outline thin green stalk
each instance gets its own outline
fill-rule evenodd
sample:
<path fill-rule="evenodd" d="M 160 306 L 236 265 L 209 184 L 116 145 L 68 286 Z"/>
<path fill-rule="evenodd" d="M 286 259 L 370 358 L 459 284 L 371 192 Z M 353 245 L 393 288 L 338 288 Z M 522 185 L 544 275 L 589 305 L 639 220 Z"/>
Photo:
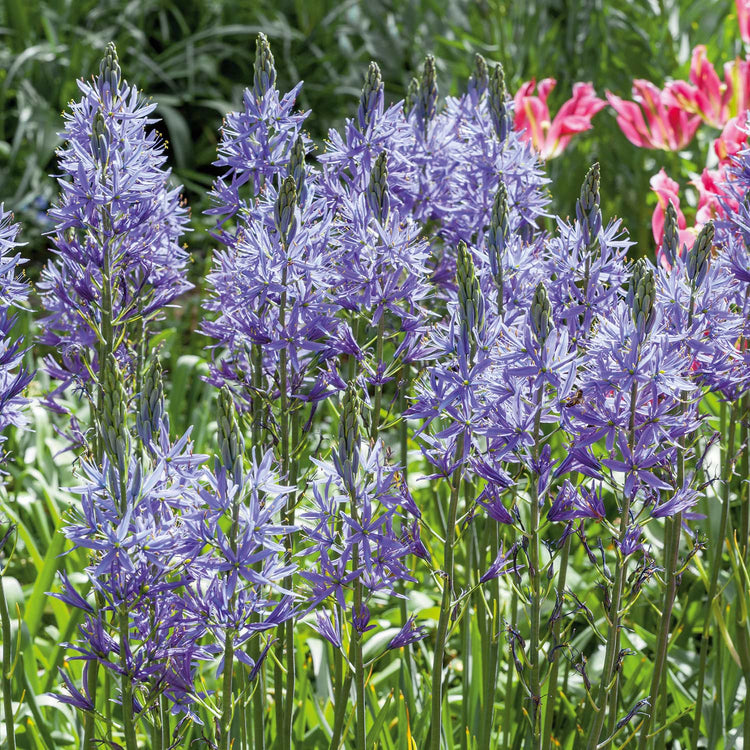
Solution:
<path fill-rule="evenodd" d="M 611 601 L 605 658 L 597 699 L 597 710 L 594 715 L 594 722 L 587 746 L 588 750 L 596 750 L 606 716 L 606 702 L 615 674 L 615 667 L 620 648 L 620 610 L 624 584 L 627 573 L 627 558 L 621 561 L 618 554 L 616 565 L 615 581 Z M 629 446 L 632 453 L 634 449 L 635 439 L 635 420 L 638 390 L 637 383 L 633 382 L 631 389 L 631 394 L 629 430 Z M 632 498 L 628 493 L 624 498 L 621 520 L 619 543 L 623 542 L 627 532 Z"/>
<path fill-rule="evenodd" d="M 160 696 L 159 705 L 161 716 L 160 724 L 162 736 L 162 744 L 165 750 L 170 747 L 171 743 L 170 712 L 168 698 L 164 695 Z"/>
<path fill-rule="evenodd" d="M 123 722 L 125 741 L 127 750 L 138 750 L 133 709 L 133 698 L 132 677 L 129 670 L 124 670 L 121 679 L 122 703 Z M 120 647 L 122 656 L 126 653 L 125 645 L 128 641 L 129 635 L 129 612 L 124 608 L 119 611 L 119 625 Z"/>
<path fill-rule="evenodd" d="M 531 515 L 529 535 L 529 574 L 531 581 L 531 626 L 529 654 L 531 676 L 530 683 L 532 706 L 531 715 L 533 731 L 532 747 L 541 748 L 541 718 L 543 711 L 542 702 L 539 652 L 540 644 L 540 618 L 541 592 L 539 522 L 540 518 L 537 476 L 532 475 L 530 491 Z M 541 400 L 542 392 L 540 388 L 537 398 L 537 410 L 534 423 L 534 434 L 533 459 L 535 463 L 539 461 L 539 437 L 541 421 Z"/>
<path fill-rule="evenodd" d="M 451 611 L 451 601 L 453 588 L 455 532 L 461 476 L 461 470 L 458 466 L 453 474 L 448 515 L 446 523 L 444 550 L 444 580 L 436 642 L 433 658 L 432 679 L 431 716 L 429 750 L 439 750 L 441 735 L 442 693 L 442 679 L 443 661 Z M 456 450 L 456 461 L 463 455 L 464 435 L 460 436 Z"/>
<path fill-rule="evenodd" d="M 382 384 L 378 383 L 375 388 L 371 426 L 371 441 L 376 442 L 379 434 L 381 406 L 382 396 Z M 378 325 L 376 341 L 376 361 L 378 368 L 383 360 L 384 333 L 385 329 L 385 315 L 382 313 Z"/>
<path fill-rule="evenodd" d="M 402 415 L 399 426 L 400 460 L 402 479 L 404 486 L 408 488 L 408 421 L 404 415 L 407 408 L 407 401 L 406 397 L 409 391 L 410 383 L 410 365 L 406 362 L 402 367 L 401 385 L 399 391 L 399 414 Z M 410 710 L 414 712 L 414 678 L 415 672 L 411 644 L 407 644 L 402 650 L 403 655 L 400 666 L 401 680 L 406 691 L 406 696 Z M 399 598 L 399 604 L 401 619 L 404 624 L 408 618 L 406 596 Z M 399 586 L 402 593 L 406 592 L 404 585 L 401 581 Z"/>
<path fill-rule="evenodd" d="M 691 735 L 691 746 L 694 750 L 698 750 L 698 742 L 700 735 L 700 731 L 708 651 L 708 643 L 711 626 L 713 604 L 717 594 L 718 577 L 722 558 L 724 540 L 726 533 L 731 493 L 730 490 L 735 458 L 734 453 L 736 423 L 734 406 L 729 421 L 727 444 L 723 474 L 724 483 L 719 532 L 715 546 L 710 575 L 707 602 L 708 604 L 702 634 L 698 674 L 698 684 L 693 725 Z"/>
<path fill-rule="evenodd" d="M 513 674 L 514 666 L 509 660 L 504 699 L 504 704 L 505 708 L 503 722 L 503 735 L 504 747 L 508 750 L 511 746 L 512 707 L 513 701 L 511 698 L 513 683 Z M 511 596 L 511 626 L 514 630 L 517 624 L 518 606 L 518 596 L 515 588 L 513 588 Z"/>
<path fill-rule="evenodd" d="M 286 690 L 286 698 L 284 706 L 284 731 L 291 739 L 294 702 L 295 680 L 296 675 L 295 663 L 291 658 L 294 654 L 294 618 L 292 617 L 285 624 L 285 652 L 287 657 Z M 298 480 L 299 464 L 298 449 L 300 426 L 300 410 L 296 408 L 292 415 L 291 424 L 291 447 L 292 447 L 288 477 L 289 486 L 296 488 Z M 294 525 L 296 498 L 296 492 L 292 491 L 287 499 L 286 522 L 290 527 Z M 285 539 L 287 548 L 287 553 L 290 563 L 294 552 L 292 535 L 288 534 Z M 287 577 L 284 581 L 284 586 L 291 591 L 292 585 L 292 577 Z"/>
<path fill-rule="evenodd" d="M 556 651 L 552 664 L 547 682 L 547 702 L 545 714 L 543 738 L 543 750 L 549 750 L 552 738 L 552 730 L 557 701 L 557 689 L 560 661 L 560 654 Z M 558 572 L 557 591 L 557 601 L 562 602 L 565 590 L 572 533 L 568 534 L 563 545 L 560 567 Z M 552 634 L 553 647 L 559 644 L 562 622 L 562 618 L 560 615 L 553 625 Z"/>
<path fill-rule="evenodd" d="M 2 682 L 4 717 L 6 728 L 6 739 L 8 743 L 8 750 L 15 750 L 16 746 L 15 739 L 14 716 L 12 705 L 12 641 L 11 626 L 4 588 L 3 576 L 0 574 L 0 623 L 2 627 L 3 648 L 2 661 Z"/>
<path fill-rule="evenodd" d="M 348 697 L 351 687 L 353 676 L 350 670 L 347 670 L 345 678 L 343 675 L 343 658 L 337 648 L 336 653 L 339 659 L 334 661 L 334 674 L 336 678 L 336 683 L 334 701 L 334 721 L 330 746 L 330 750 L 337 750 L 341 745 L 342 735 L 348 702 Z"/>
<path fill-rule="evenodd" d="M 291 750 L 291 734 L 287 732 L 287 712 L 284 705 L 284 695 L 285 679 L 282 664 L 286 667 L 287 673 L 291 671 L 294 680 L 294 671 L 293 652 L 287 652 L 286 623 L 280 627 L 280 638 L 276 649 L 277 657 L 274 672 L 275 709 L 276 713 L 276 728 L 280 750 Z M 290 453 L 289 448 L 288 390 L 287 353 L 283 347 L 279 355 L 280 407 L 279 419 L 280 433 L 281 473 L 285 480 L 288 478 Z M 285 328 L 287 295 L 286 291 L 287 267 L 285 266 L 282 273 L 282 291 L 279 309 L 279 321 L 281 329 Z M 288 518 L 291 508 L 288 500 L 285 514 Z M 291 541 L 288 537 L 285 541 L 288 553 Z M 288 694 L 285 700 L 292 700 L 292 695 Z"/>
<path fill-rule="evenodd" d="M 221 738 L 220 750 L 230 750 L 232 744 L 231 737 L 232 718 L 234 705 L 233 684 L 234 656 L 234 633 L 231 629 L 227 629 L 224 646 L 224 664 L 222 690 L 222 711 L 220 720 Z M 229 537 L 230 546 L 232 553 L 236 553 L 237 547 L 237 537 L 239 526 L 239 512 L 240 508 L 239 495 L 235 495 L 232 509 L 232 519 Z M 233 603 L 236 596 L 232 596 Z"/>

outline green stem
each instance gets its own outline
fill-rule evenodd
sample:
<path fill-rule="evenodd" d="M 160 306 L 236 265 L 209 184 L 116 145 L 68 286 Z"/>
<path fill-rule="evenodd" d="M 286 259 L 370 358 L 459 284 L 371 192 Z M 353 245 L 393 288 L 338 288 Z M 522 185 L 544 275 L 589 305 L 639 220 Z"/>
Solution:
<path fill-rule="evenodd" d="M 284 709 L 284 736 L 289 736 L 291 742 L 294 702 L 295 682 L 296 674 L 294 656 L 294 618 L 290 618 L 285 624 L 285 648 L 287 673 L 286 674 L 286 689 Z M 297 487 L 299 467 L 298 449 L 300 426 L 300 410 L 296 408 L 292 415 L 291 424 L 291 453 L 288 483 L 293 488 Z M 296 491 L 292 491 L 287 499 L 286 516 L 286 524 L 290 526 L 294 525 L 296 498 Z M 285 540 L 287 551 L 288 561 L 291 562 L 293 557 L 293 538 L 291 534 L 287 534 Z M 284 580 L 284 587 L 291 590 L 293 582 L 291 576 Z"/>
<path fill-rule="evenodd" d="M 168 698 L 164 695 L 162 695 L 159 702 L 161 715 L 161 722 L 162 744 L 165 749 L 170 747 L 171 741 L 171 725 L 169 705 Z"/>
<path fill-rule="evenodd" d="M 531 516 L 529 534 L 529 573 L 531 585 L 531 627 L 529 651 L 529 657 L 531 676 L 530 683 L 532 706 L 531 714 L 532 726 L 532 748 L 541 748 L 541 720 L 543 713 L 539 652 L 540 648 L 541 573 L 540 568 L 540 548 L 539 529 L 540 515 L 537 474 L 531 473 L 530 489 Z M 534 419 L 532 456 L 535 464 L 540 460 L 539 439 L 541 423 L 541 410 L 542 388 L 539 388 L 536 400 L 536 414 Z"/>
<path fill-rule="evenodd" d="M 378 383 L 375 388 L 371 426 L 371 440 L 375 443 L 378 437 L 380 424 L 380 418 L 382 395 L 382 384 Z M 383 360 L 384 330 L 385 332 L 385 317 L 384 312 L 381 315 L 378 325 L 376 343 L 376 366 L 379 367 Z"/>
<path fill-rule="evenodd" d="M 511 746 L 512 737 L 511 736 L 513 697 L 513 676 L 514 666 L 509 660 L 504 699 L 505 708 L 503 722 L 503 735 L 504 747 L 508 750 Z M 513 588 L 511 596 L 511 627 L 516 630 L 518 611 L 518 596 L 515 588 Z"/>
<path fill-rule="evenodd" d="M 730 501 L 730 489 L 735 457 L 734 450 L 736 423 L 734 407 L 729 422 L 727 445 L 725 457 L 723 495 L 719 531 L 712 561 L 707 601 L 707 609 L 702 633 L 698 675 L 698 685 L 693 726 L 691 734 L 691 746 L 693 750 L 697 750 L 700 731 L 708 651 L 708 642 L 712 619 L 712 609 L 717 593 L 718 577 L 722 558 L 724 538 L 726 533 Z"/>
<path fill-rule="evenodd" d="M 125 740 L 127 750 L 138 750 L 133 709 L 133 698 L 132 677 L 128 669 L 124 669 L 121 679 L 122 705 L 123 720 Z M 120 647 L 122 656 L 126 653 L 125 645 L 128 641 L 129 635 L 129 612 L 124 608 L 119 611 L 119 625 Z"/>
<path fill-rule="evenodd" d="M 12 641 L 11 626 L 4 588 L 3 576 L 0 574 L 0 619 L 2 630 L 3 647 L 2 662 L 2 682 L 4 717 L 6 726 L 6 736 L 8 750 L 16 750 L 15 739 L 14 716 L 12 705 Z"/>
<path fill-rule="evenodd" d="M 627 573 L 627 557 L 622 561 L 618 550 L 614 588 L 611 601 L 605 658 L 597 699 L 597 710 L 594 715 L 594 723 L 587 746 L 588 750 L 596 750 L 604 723 L 606 714 L 606 703 L 611 684 L 615 676 L 615 667 L 620 648 L 620 611 L 623 589 Z M 629 443 L 631 454 L 634 449 L 635 439 L 635 421 L 638 390 L 637 383 L 633 382 L 630 397 Z M 624 498 L 620 526 L 619 544 L 623 542 L 628 529 L 632 496 L 629 492 Z"/>
<path fill-rule="evenodd" d="M 560 661 L 559 651 L 555 653 L 547 683 L 547 701 L 544 724 L 543 741 L 543 750 L 549 750 L 551 744 L 553 723 L 555 715 L 557 700 L 557 689 Z M 557 589 L 557 601 L 562 602 L 565 590 L 571 541 L 572 534 L 568 534 L 563 545 L 562 555 L 558 574 Z M 553 637 L 552 641 L 553 647 L 558 647 L 562 625 L 562 619 L 560 615 L 553 625 Z"/>
<path fill-rule="evenodd" d="M 279 738 L 279 746 L 281 750 L 291 750 L 291 735 L 287 730 L 287 713 L 283 700 L 293 700 L 291 695 L 284 696 L 285 677 L 282 665 L 286 665 L 287 672 L 292 671 L 292 681 L 294 667 L 293 652 L 287 652 L 286 623 L 280 626 L 280 638 L 276 649 L 277 661 L 274 671 L 274 681 L 276 724 L 276 731 Z M 280 409 L 279 417 L 280 431 L 281 475 L 287 481 L 289 474 L 289 433 L 287 351 L 282 347 L 279 356 Z M 285 266 L 282 273 L 282 291 L 279 309 L 279 321 L 281 329 L 285 328 L 287 294 L 286 290 L 287 274 L 287 267 Z M 291 511 L 290 502 L 288 499 L 285 514 L 287 518 Z M 287 538 L 286 543 L 288 552 L 291 540 Z"/>
<path fill-rule="evenodd" d="M 336 648 L 334 659 L 334 675 L 336 684 L 334 700 L 335 704 L 334 709 L 334 722 L 330 746 L 330 750 L 338 750 L 341 744 L 341 739 L 348 702 L 348 696 L 351 688 L 352 678 L 351 672 L 347 670 L 346 676 L 343 675 L 343 658 L 339 650 Z"/>
<path fill-rule="evenodd" d="M 459 465 L 455 470 L 452 481 L 448 515 L 446 522 L 444 549 L 444 581 L 435 648 L 433 657 L 432 680 L 431 715 L 429 750 L 439 750 L 441 736 L 442 692 L 442 676 L 444 655 L 450 617 L 454 572 L 454 560 L 455 532 L 461 476 L 461 468 Z M 464 436 L 460 436 L 456 450 L 456 463 L 463 456 Z"/>

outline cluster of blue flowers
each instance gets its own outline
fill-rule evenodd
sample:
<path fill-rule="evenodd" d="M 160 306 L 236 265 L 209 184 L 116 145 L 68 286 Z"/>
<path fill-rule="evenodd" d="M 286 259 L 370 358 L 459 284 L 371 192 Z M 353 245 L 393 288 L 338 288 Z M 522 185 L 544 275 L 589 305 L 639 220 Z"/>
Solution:
<path fill-rule="evenodd" d="M 148 725 L 164 750 L 213 715 L 204 737 L 229 750 L 239 732 L 261 746 L 271 716 L 264 703 L 272 688 L 278 748 L 290 748 L 295 715 L 296 625 L 318 634 L 333 652 L 334 719 L 330 747 L 338 747 L 347 729 L 346 706 L 354 689 L 356 743 L 366 747 L 367 664 L 429 636 L 433 641 L 429 749 L 442 747 L 444 689 L 455 677 L 443 658 L 452 633 L 467 619 L 488 639 L 482 686 L 482 747 L 490 747 L 500 673 L 501 578 L 512 588 L 516 609 L 505 626 L 514 676 L 522 685 L 534 743 L 554 730 L 559 659 L 569 658 L 595 711 L 589 744 L 592 748 L 659 696 L 667 642 L 657 652 L 652 689 L 635 707 L 618 705 L 616 691 L 626 653 L 620 642 L 626 609 L 661 566 L 667 583 L 663 612 L 669 629 L 682 533 L 697 550 L 689 524 L 703 490 L 699 464 L 710 435 L 699 405 L 706 391 L 735 402 L 750 386 L 748 298 L 750 221 L 746 202 L 722 226 L 705 226 L 691 248 L 678 248 L 675 213 L 668 211 L 661 265 L 627 259 L 630 244 L 619 222 L 602 220 L 598 164 L 585 177 L 573 220 L 548 219 L 547 178 L 531 150 L 511 128 L 511 105 L 500 66 L 490 70 L 480 56 L 466 94 L 439 103 L 434 59 L 428 57 L 406 100 L 386 107 L 379 67 L 370 64 L 356 113 L 316 156 L 296 103 L 301 84 L 281 94 L 268 41 L 260 34 L 252 86 L 222 125 L 211 198 L 217 243 L 201 330 L 214 341 L 210 380 L 218 388 L 216 459 L 193 454 L 189 433 L 174 438 L 167 416 L 159 355 L 149 343 L 163 310 L 186 291 L 188 211 L 171 181 L 151 104 L 123 79 L 113 45 L 67 115 L 59 157 L 61 197 L 51 212 L 54 253 L 38 284 L 45 315 L 39 340 L 52 351 L 44 366 L 55 383 L 45 402 L 63 415 L 76 395 L 91 407 L 88 425 L 71 417 L 66 430 L 81 451 L 79 498 L 64 530 L 73 547 L 88 551 L 85 590 L 63 575 L 58 597 L 83 614 L 71 655 L 85 667 L 61 672 L 66 690 L 58 698 L 84 712 L 83 742 L 119 742 L 134 750 Z M 0 339 L 0 429 L 21 423 L 28 374 L 20 366 L 23 345 L 10 342 L 11 308 L 23 302 L 27 288 L 17 279 L 16 228 L 0 210 Z M 565 584 L 571 544 L 580 543 L 601 581 L 604 633 L 594 613 Z M 408 592 L 432 575 L 440 604 L 436 632 L 420 622 Z M 601 635 L 604 660 L 594 676 L 569 640 L 578 623 Z M 738 196 L 750 189 L 750 155 L 739 157 L 732 179 Z M 402 620 L 373 653 L 369 644 L 395 606 Z M 439 504 L 442 529 L 428 526 L 424 503 Z M 659 559 L 652 540 L 663 533 L 670 559 Z M 220 691 L 205 687 L 210 669 L 221 681 Z"/>

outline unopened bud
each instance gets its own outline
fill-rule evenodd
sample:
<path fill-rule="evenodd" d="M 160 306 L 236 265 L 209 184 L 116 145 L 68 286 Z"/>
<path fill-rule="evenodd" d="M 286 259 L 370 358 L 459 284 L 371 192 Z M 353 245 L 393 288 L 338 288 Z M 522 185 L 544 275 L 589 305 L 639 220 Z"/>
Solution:
<path fill-rule="evenodd" d="M 687 273 L 688 279 L 692 282 L 695 287 L 699 287 L 703 282 L 709 266 L 709 260 L 715 232 L 713 221 L 709 221 L 702 228 L 692 248 L 687 256 Z"/>
<path fill-rule="evenodd" d="M 262 98 L 268 90 L 275 86 L 276 78 L 276 72 L 273 55 L 266 35 L 261 32 L 256 36 L 256 52 L 254 68 L 253 91 L 258 99 Z"/>
<path fill-rule="evenodd" d="M 295 212 L 297 204 L 297 197 L 296 182 L 294 176 L 287 176 L 282 183 L 275 205 L 274 213 L 275 225 L 281 237 L 284 244 L 287 245 L 292 241 L 296 232 L 296 217 Z"/>
<path fill-rule="evenodd" d="M 379 155 L 375 161 L 370 176 L 368 189 L 366 195 L 368 205 L 373 213 L 380 222 L 385 222 L 388 216 L 390 203 L 390 199 L 387 182 L 388 174 L 387 152 L 383 151 Z"/>
<path fill-rule="evenodd" d="M 380 69 L 376 62 L 372 61 L 369 66 L 367 76 L 364 83 L 360 97 L 360 102 L 358 110 L 358 122 L 361 131 L 365 131 L 371 122 L 373 115 L 382 110 L 384 95 L 384 88 Z"/>
<path fill-rule="evenodd" d="M 489 84 L 489 105 L 490 113 L 497 136 L 501 143 L 505 141 L 510 131 L 511 124 L 507 101 L 508 96 L 505 83 L 504 72 L 502 65 L 498 63 L 493 69 Z"/>
<path fill-rule="evenodd" d="M 530 324 L 533 332 L 540 344 L 544 344 L 548 337 L 552 327 L 551 316 L 551 306 L 546 288 L 541 281 L 536 288 L 530 312 Z"/>
<path fill-rule="evenodd" d="M 475 56 L 475 63 L 474 70 L 469 79 L 468 88 L 469 92 L 475 94 L 477 100 L 481 99 L 489 85 L 489 72 L 485 58 L 478 52 Z"/>
<path fill-rule="evenodd" d="M 633 319 L 638 329 L 642 332 L 648 332 L 653 325 L 655 313 L 654 305 L 655 297 L 655 283 L 653 270 L 645 258 L 640 258 L 635 263 L 627 296 L 627 301 L 631 309 Z"/>

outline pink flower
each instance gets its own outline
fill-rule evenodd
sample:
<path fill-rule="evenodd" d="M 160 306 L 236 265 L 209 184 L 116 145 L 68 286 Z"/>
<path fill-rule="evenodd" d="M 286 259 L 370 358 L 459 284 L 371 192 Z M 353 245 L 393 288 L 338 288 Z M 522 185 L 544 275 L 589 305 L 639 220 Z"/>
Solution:
<path fill-rule="evenodd" d="M 710 220 L 723 217 L 725 214 L 722 202 L 727 203 L 736 211 L 739 207 L 734 199 L 729 199 L 722 186 L 726 181 L 726 175 L 723 167 L 716 170 L 704 169 L 700 177 L 690 182 L 699 190 L 699 201 L 696 216 L 696 229 L 700 229 L 704 224 Z"/>
<path fill-rule="evenodd" d="M 670 101 L 667 95 L 650 82 L 642 79 L 636 79 L 633 83 L 633 96 L 637 103 L 623 100 L 610 92 L 606 92 L 607 98 L 617 114 L 617 122 L 626 137 L 637 146 L 656 149 L 677 150 L 685 146 L 692 138 L 700 122 L 700 115 L 691 115 Z"/>
<path fill-rule="evenodd" d="M 523 84 L 515 95 L 515 129 L 521 132 L 523 141 L 529 141 L 544 161 L 556 157 L 566 148 L 574 134 L 590 129 L 592 117 L 605 106 L 605 102 L 596 96 L 593 86 L 589 83 L 576 83 L 573 88 L 573 97 L 564 103 L 552 121 L 547 104 L 547 97 L 556 84 L 556 79 L 548 78 L 539 82 L 538 95 L 532 95 L 537 84 L 533 79 Z"/>
<path fill-rule="evenodd" d="M 739 115 L 729 120 L 725 126 L 719 138 L 714 141 L 714 149 L 718 157 L 721 164 L 728 164 L 733 156 L 746 148 L 748 131 L 747 130 L 747 112 L 743 112 Z"/>
<path fill-rule="evenodd" d="M 725 80 L 731 81 L 733 93 L 729 108 L 729 112 L 730 116 L 736 116 L 744 113 L 744 111 L 750 108 L 750 61 L 747 59 L 743 60 L 738 57 L 736 60 L 725 63 Z"/>
<path fill-rule="evenodd" d="M 663 266 L 668 267 L 668 263 L 662 254 L 661 247 L 663 240 L 666 207 L 670 203 L 675 207 L 679 232 L 679 251 L 681 255 L 683 246 L 691 247 L 695 239 L 695 230 L 687 230 L 685 217 L 680 208 L 679 184 L 670 178 L 662 167 L 659 173 L 651 178 L 650 183 L 652 190 L 656 193 L 658 201 L 652 217 L 652 230 L 657 249 L 657 256 Z"/>
<path fill-rule="evenodd" d="M 736 4 L 740 33 L 742 38 L 745 43 L 750 43 L 750 0 L 736 0 Z"/>
<path fill-rule="evenodd" d="M 722 127 L 730 117 L 730 106 L 733 94 L 732 63 L 725 66 L 723 83 L 719 78 L 713 65 L 707 58 L 705 45 L 698 45 L 693 49 L 690 72 L 690 83 L 683 81 L 675 81 L 667 84 L 665 88 L 665 100 L 672 106 L 679 107 L 689 113 L 698 115 L 709 124 L 715 127 Z"/>

